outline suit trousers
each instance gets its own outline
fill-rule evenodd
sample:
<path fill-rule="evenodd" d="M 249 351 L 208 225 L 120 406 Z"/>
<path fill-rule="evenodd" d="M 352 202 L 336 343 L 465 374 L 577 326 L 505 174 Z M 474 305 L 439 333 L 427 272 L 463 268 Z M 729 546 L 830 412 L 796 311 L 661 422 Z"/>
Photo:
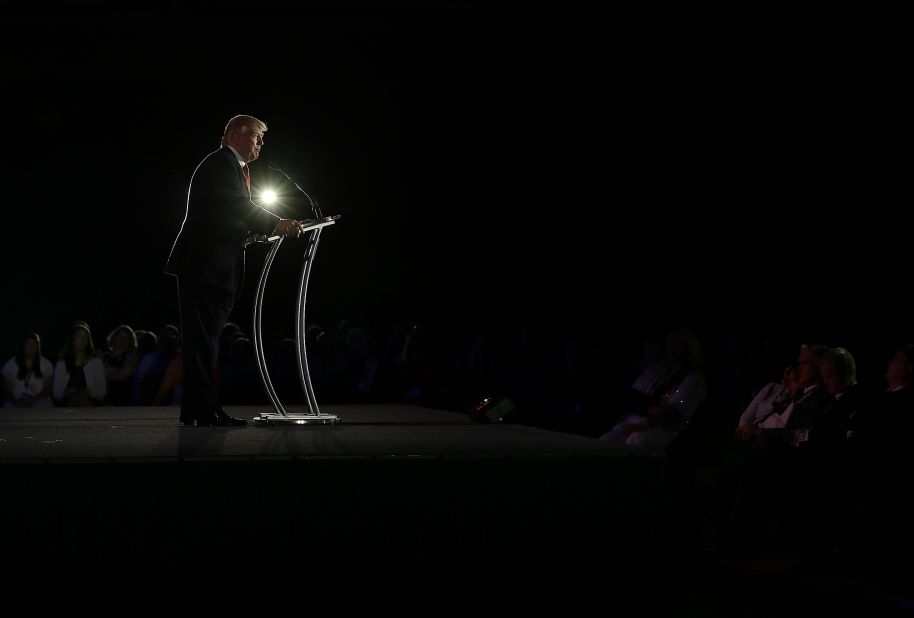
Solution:
<path fill-rule="evenodd" d="M 198 283 L 194 280 L 178 276 L 179 305 L 184 364 L 183 391 L 180 416 L 181 422 L 219 413 L 221 408 L 214 376 L 219 338 L 233 307 L 234 295 L 223 289 Z"/>

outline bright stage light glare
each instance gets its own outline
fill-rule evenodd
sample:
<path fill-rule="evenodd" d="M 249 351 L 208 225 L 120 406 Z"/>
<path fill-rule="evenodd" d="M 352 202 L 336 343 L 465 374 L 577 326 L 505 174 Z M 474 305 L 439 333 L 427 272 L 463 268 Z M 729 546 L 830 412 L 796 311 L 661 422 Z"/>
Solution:
<path fill-rule="evenodd" d="M 261 198 L 264 204 L 269 205 L 275 203 L 277 198 L 277 194 L 271 190 L 267 190 L 262 192 Z"/>

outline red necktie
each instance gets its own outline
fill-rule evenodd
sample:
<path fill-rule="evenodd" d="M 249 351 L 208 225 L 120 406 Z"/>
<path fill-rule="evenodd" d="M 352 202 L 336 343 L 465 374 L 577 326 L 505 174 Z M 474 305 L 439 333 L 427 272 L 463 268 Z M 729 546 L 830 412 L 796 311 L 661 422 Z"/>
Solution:
<path fill-rule="evenodd" d="M 245 181 L 248 189 L 249 194 L 251 193 L 250 176 L 249 168 L 247 164 L 242 166 Z"/>

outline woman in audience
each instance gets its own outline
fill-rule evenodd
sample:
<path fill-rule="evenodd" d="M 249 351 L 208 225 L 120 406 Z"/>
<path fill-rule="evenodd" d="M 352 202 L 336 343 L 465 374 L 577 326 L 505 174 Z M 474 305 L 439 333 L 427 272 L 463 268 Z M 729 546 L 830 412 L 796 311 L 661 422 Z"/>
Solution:
<path fill-rule="evenodd" d="M 108 350 L 103 359 L 105 373 L 108 385 L 106 401 L 111 405 L 127 405 L 130 394 L 130 384 L 133 376 L 136 372 L 139 359 L 137 338 L 135 333 L 129 325 L 119 325 L 107 337 Z"/>
<path fill-rule="evenodd" d="M 665 448 L 686 425 L 692 414 L 704 403 L 706 396 L 703 357 L 698 339 L 690 331 L 680 329 L 669 332 L 665 361 L 645 368 L 631 387 L 640 400 L 637 409 L 609 432 L 602 435 L 600 439 L 636 446 L 656 448 Z"/>
<path fill-rule="evenodd" d="M 794 363 L 785 367 L 780 383 L 771 382 L 764 386 L 752 400 L 741 416 L 734 434 L 741 440 L 748 440 L 759 435 L 762 431 L 757 427 L 757 423 L 761 422 L 777 411 L 785 409 L 800 387 L 797 368 Z"/>
<path fill-rule="evenodd" d="M 107 390 L 104 367 L 101 359 L 97 358 L 89 327 L 84 322 L 77 322 L 73 328 L 54 370 L 53 396 L 59 405 L 70 407 L 83 406 L 97 406 L 104 400 Z"/>
<path fill-rule="evenodd" d="M 35 333 L 28 333 L 21 339 L 15 356 L 7 361 L 2 369 L 3 394 L 4 398 L 3 407 L 34 408 L 53 407 L 51 396 L 53 369 L 51 362 L 41 354 L 41 344 L 39 335 Z"/>

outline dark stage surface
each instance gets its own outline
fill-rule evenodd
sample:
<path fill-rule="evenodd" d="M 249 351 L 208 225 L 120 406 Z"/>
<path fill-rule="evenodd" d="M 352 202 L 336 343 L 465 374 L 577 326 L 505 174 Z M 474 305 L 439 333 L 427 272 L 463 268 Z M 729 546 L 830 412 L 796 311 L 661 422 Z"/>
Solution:
<path fill-rule="evenodd" d="M 249 426 L 240 428 L 186 427 L 179 425 L 177 408 L 147 407 L 56 408 L 42 411 L 5 411 L 0 429 L 0 461 L 121 460 L 235 459 L 333 457 L 578 457 L 627 457 L 635 454 L 632 448 L 612 445 L 589 438 L 517 425 L 476 424 L 467 415 L 407 405 L 344 405 L 327 407 L 326 411 L 340 415 L 343 422 L 335 426 Z M 226 407 L 228 414 L 250 421 L 269 407 Z M 289 406 L 289 413 L 305 413 L 304 407 Z"/>
<path fill-rule="evenodd" d="M 5 414 L 0 429 L 0 481 L 5 498 L 0 520 L 8 559 L 21 567 L 0 598 L 20 611 L 66 614 L 74 607 L 89 615 L 174 614 L 177 609 L 224 615 L 287 615 L 308 612 L 448 611 L 455 610 L 566 608 L 599 603 L 608 576 L 627 588 L 637 584 L 646 568 L 664 574 L 676 586 L 678 554 L 662 454 L 638 454 L 588 438 L 519 426 L 473 423 L 464 415 L 411 406 L 340 406 L 332 409 L 345 420 L 338 426 L 211 428 L 180 427 L 175 408 L 104 408 Z M 251 418 L 261 409 L 225 407 L 230 414 Z"/>

